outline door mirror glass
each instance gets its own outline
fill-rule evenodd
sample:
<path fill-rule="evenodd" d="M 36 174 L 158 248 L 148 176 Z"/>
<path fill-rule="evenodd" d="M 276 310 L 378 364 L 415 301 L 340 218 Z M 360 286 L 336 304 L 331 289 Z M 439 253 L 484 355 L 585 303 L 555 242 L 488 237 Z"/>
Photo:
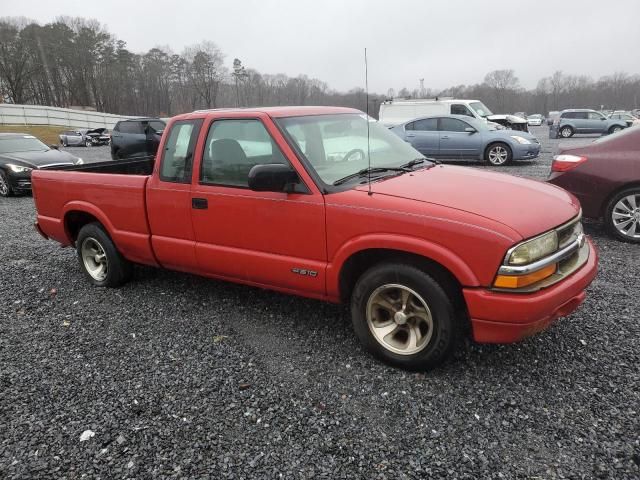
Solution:
<path fill-rule="evenodd" d="M 299 181 L 297 173 L 289 165 L 279 164 L 262 164 L 253 166 L 249 172 L 248 179 L 248 185 L 251 190 L 267 192 L 286 192 L 294 190 L 294 185 Z"/>

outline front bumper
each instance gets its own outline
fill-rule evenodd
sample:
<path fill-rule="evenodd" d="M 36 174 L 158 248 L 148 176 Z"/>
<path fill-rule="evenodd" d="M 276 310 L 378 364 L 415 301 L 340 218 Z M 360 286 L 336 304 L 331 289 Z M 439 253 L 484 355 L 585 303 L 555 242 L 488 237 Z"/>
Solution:
<path fill-rule="evenodd" d="M 583 266 L 563 280 L 549 287 L 533 293 L 508 293 L 482 289 L 464 288 L 463 292 L 471 320 L 474 340 L 481 343 L 512 343 L 533 335 L 549 326 L 555 319 L 571 314 L 585 299 L 585 290 L 596 276 L 598 255 L 591 241 L 587 239 L 589 247 L 589 258 Z"/>
<path fill-rule="evenodd" d="M 538 157 L 542 146 L 538 143 L 532 143 L 530 144 L 519 144 L 513 147 L 513 160 L 533 159 Z"/>
<path fill-rule="evenodd" d="M 7 178 L 10 186 L 13 191 L 18 192 L 31 192 L 31 172 L 22 173 L 8 172 Z"/>

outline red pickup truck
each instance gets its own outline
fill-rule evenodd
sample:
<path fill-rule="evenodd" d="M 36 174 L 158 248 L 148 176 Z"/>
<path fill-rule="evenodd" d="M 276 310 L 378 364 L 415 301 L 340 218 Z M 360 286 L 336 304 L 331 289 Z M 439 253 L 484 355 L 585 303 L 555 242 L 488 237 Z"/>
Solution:
<path fill-rule="evenodd" d="M 76 248 L 81 267 L 93 285 L 115 287 L 128 280 L 134 263 L 172 269 L 329 301 L 350 303 L 354 329 L 365 348 L 381 359 L 404 368 L 423 369 L 437 365 L 449 354 L 456 340 L 469 329 L 476 342 L 514 342 L 541 330 L 558 317 L 572 313 L 585 298 L 585 290 L 597 273 L 597 253 L 582 231 L 580 205 L 572 195 L 559 188 L 539 182 L 463 167 L 441 165 L 430 161 L 391 132 L 356 109 L 326 107 L 281 107 L 198 111 L 172 118 L 165 131 L 155 160 L 89 165 L 58 171 L 36 170 L 32 176 L 37 215 L 36 227 L 43 236 Z"/>

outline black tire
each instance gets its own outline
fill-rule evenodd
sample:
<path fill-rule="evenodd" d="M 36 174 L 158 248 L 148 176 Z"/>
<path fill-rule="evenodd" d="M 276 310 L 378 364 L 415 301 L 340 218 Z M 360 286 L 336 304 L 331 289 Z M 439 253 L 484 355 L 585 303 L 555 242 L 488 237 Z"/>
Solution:
<path fill-rule="evenodd" d="M 572 127 L 568 126 L 563 126 L 565 127 L 560 128 L 559 132 L 558 132 L 560 137 L 563 138 L 569 138 L 574 135 L 574 132 Z"/>
<path fill-rule="evenodd" d="M 61 141 L 61 145 L 64 147 L 67 147 L 68 145 L 66 139 L 62 139 Z"/>
<path fill-rule="evenodd" d="M 611 127 L 610 128 L 608 131 L 609 134 L 612 134 L 617 132 L 623 129 L 622 127 L 618 125 L 615 125 Z"/>
<path fill-rule="evenodd" d="M 6 173 L 0 168 L 0 197 L 9 197 L 13 196 L 15 192 L 13 190 L 10 184 Z"/>
<path fill-rule="evenodd" d="M 614 195 L 608 203 L 605 210 L 604 222 L 607 230 L 613 237 L 619 240 L 631 243 L 640 244 L 640 187 L 631 187 L 620 191 Z M 628 214 L 631 221 L 634 225 L 623 226 L 621 230 L 627 230 L 627 235 L 617 227 L 614 217 L 615 210 L 619 214 Z M 634 210 L 628 203 L 621 209 L 620 207 L 616 208 L 619 202 L 630 196 L 634 196 L 636 207 Z M 635 234 L 631 234 L 631 227 L 635 227 Z"/>
<path fill-rule="evenodd" d="M 391 365 L 410 370 L 425 370 L 433 368 L 442 363 L 451 353 L 456 341 L 460 336 L 460 328 L 455 316 L 452 301 L 439 284 L 430 275 L 415 267 L 401 263 L 383 263 L 370 268 L 358 280 L 351 296 L 351 312 L 354 331 L 365 349 L 377 358 Z M 372 313 L 376 292 L 389 286 L 400 286 L 417 294 L 424 302 L 432 320 L 429 330 L 431 334 L 424 333 L 418 341 L 424 342 L 420 349 L 411 354 L 405 354 L 394 352 L 390 342 L 382 343 L 389 338 L 392 342 L 404 335 L 402 330 L 412 330 L 411 322 L 418 319 L 412 317 L 409 301 L 402 308 L 402 312 L 408 311 L 400 325 L 395 316 L 387 321 L 389 325 L 397 324 L 396 329 L 379 341 L 373 332 L 375 321 L 369 322 L 369 302 L 371 301 Z M 406 342 L 410 341 L 407 333 Z"/>
<path fill-rule="evenodd" d="M 500 142 L 496 142 L 487 146 L 484 156 L 485 160 L 491 165 L 496 166 L 503 166 L 509 164 L 512 160 L 513 156 L 512 149 L 505 143 Z"/>
<path fill-rule="evenodd" d="M 91 283 L 97 286 L 115 288 L 125 283 L 131 278 L 133 271 L 133 267 L 131 263 L 121 255 L 105 230 L 99 223 L 91 223 L 82 227 L 78 235 L 76 242 L 76 247 L 78 258 L 81 268 Z M 103 253 L 106 260 L 106 271 L 103 279 L 91 273 L 83 256 L 83 247 L 96 244 L 100 246 L 102 251 L 98 250 L 98 253 Z M 97 266 L 99 262 L 92 262 Z"/>
<path fill-rule="evenodd" d="M 92 147 L 93 145 L 92 141 L 90 139 L 86 139 L 85 142 L 85 147 Z"/>

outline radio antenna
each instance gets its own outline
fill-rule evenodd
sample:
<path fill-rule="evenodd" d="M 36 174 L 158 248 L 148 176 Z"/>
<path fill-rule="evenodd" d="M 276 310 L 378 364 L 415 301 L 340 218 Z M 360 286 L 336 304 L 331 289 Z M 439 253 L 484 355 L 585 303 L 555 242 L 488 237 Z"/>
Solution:
<path fill-rule="evenodd" d="M 364 50 L 365 70 L 365 80 L 366 102 L 366 114 L 367 136 L 367 147 L 368 169 L 368 195 L 372 195 L 371 184 L 371 169 L 370 146 L 369 104 L 368 77 L 368 72 L 367 51 L 366 46 Z"/>

